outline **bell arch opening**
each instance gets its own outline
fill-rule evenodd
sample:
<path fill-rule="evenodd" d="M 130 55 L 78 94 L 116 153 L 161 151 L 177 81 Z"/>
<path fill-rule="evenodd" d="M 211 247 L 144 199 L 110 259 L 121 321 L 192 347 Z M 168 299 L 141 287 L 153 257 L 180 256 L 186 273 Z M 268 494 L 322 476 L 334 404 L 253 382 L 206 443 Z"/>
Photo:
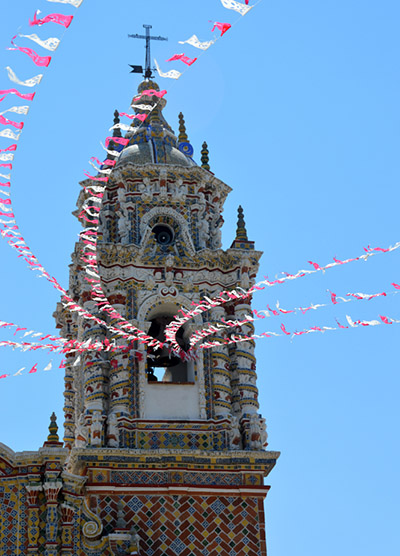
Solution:
<path fill-rule="evenodd" d="M 174 319 L 177 314 L 177 307 L 172 304 L 168 304 L 156 308 L 148 315 L 147 320 L 151 322 L 148 334 L 161 342 L 167 344 L 162 348 L 147 348 L 146 374 L 148 382 L 158 382 L 174 384 L 190 383 L 194 383 L 195 379 L 194 374 L 194 366 L 192 361 L 184 361 L 178 356 L 173 353 L 166 340 L 165 333 L 165 329 Z M 183 351 L 187 351 L 190 346 L 189 340 L 190 332 L 188 325 L 184 325 L 177 331 L 176 338 L 177 342 Z"/>

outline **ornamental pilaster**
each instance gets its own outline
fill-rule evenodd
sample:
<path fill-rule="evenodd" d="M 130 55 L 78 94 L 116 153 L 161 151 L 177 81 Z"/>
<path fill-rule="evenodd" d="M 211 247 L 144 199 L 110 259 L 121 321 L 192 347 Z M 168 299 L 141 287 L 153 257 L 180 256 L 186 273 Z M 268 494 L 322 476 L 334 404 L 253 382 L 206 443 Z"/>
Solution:
<path fill-rule="evenodd" d="M 38 543 L 40 530 L 38 496 L 43 489 L 42 485 L 38 483 L 34 484 L 30 484 L 26 485 L 27 513 L 27 520 L 28 528 L 27 526 L 28 539 L 27 556 L 38 556 Z"/>
<path fill-rule="evenodd" d="M 58 495 L 62 487 L 62 480 L 46 480 L 43 485 L 46 498 L 46 507 L 47 511 L 46 520 L 46 529 L 45 556 L 57 556 L 57 549 L 58 545 L 57 540 L 57 536 L 59 523 L 58 510 Z"/>
<path fill-rule="evenodd" d="M 63 503 L 61 506 L 61 517 L 62 521 L 61 540 L 61 556 L 73 556 L 73 528 L 75 512 L 75 508 L 71 505 L 67 503 Z"/>

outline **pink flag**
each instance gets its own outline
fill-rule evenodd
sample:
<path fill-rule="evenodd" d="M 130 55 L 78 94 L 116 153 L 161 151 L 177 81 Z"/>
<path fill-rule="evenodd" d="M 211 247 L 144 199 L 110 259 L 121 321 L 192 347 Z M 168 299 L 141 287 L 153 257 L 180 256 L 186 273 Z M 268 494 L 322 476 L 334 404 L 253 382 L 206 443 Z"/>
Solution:
<path fill-rule="evenodd" d="M 0 167 L 3 167 L 8 169 L 12 169 L 12 164 L 10 163 L 2 163 L 1 165 L 0 163 Z"/>
<path fill-rule="evenodd" d="M 212 29 L 212 33 L 217 27 L 221 32 L 221 36 L 223 36 L 225 32 L 231 28 L 231 24 L 227 23 L 215 22 L 213 27 Z"/>
<path fill-rule="evenodd" d="M 257 310 L 254 310 L 252 311 L 254 315 L 258 318 L 263 319 L 267 317 L 265 315 L 261 315 Z"/>
<path fill-rule="evenodd" d="M 4 375 L 0 375 L 0 379 L 3 379 L 8 377 L 10 375 L 8 374 L 2 374 Z"/>
<path fill-rule="evenodd" d="M 133 119 L 138 119 L 143 122 L 146 118 L 147 118 L 148 114 L 143 113 L 141 114 L 135 114 L 133 117 Z"/>
<path fill-rule="evenodd" d="M 12 40 L 11 42 L 14 46 L 14 48 L 9 47 L 7 50 L 16 50 L 27 54 L 37 66 L 42 66 L 47 67 L 51 61 L 51 57 L 49 56 L 42 57 L 38 55 L 35 51 L 29 48 L 25 47 L 18 47 Z M 14 36 L 13 39 L 15 38 Z"/>
<path fill-rule="evenodd" d="M 0 212 L 0 216 L 6 216 L 11 218 L 15 218 L 14 214 L 10 212 L 8 213 L 6 213 Z"/>
<path fill-rule="evenodd" d="M 113 166 L 116 164 L 116 161 L 114 160 L 107 159 L 103 161 L 101 161 L 96 157 L 91 157 L 90 160 L 95 161 L 100 165 L 104 165 Z"/>
<path fill-rule="evenodd" d="M 15 122 L 6 118 L 1 115 L 0 116 L 0 123 L 4 125 L 11 125 L 17 128 L 18 129 L 22 129 L 24 125 L 24 123 L 22 122 Z"/>
<path fill-rule="evenodd" d="M 166 61 L 171 61 L 180 60 L 187 65 L 190 66 L 198 59 L 196 58 L 194 58 L 192 59 L 186 56 L 182 53 L 183 54 L 176 54 L 174 55 L 169 59 Z"/>
<path fill-rule="evenodd" d="M 133 101 L 135 102 L 139 101 L 142 97 L 143 96 L 151 96 L 153 95 L 159 97 L 157 98 L 162 98 L 167 92 L 166 90 L 158 91 L 157 91 L 153 89 L 148 89 L 150 90 L 145 90 L 138 96 L 134 97 Z"/>
<path fill-rule="evenodd" d="M 37 364 L 35 364 L 31 369 L 29 372 L 29 373 L 33 373 L 37 372 Z"/>
<path fill-rule="evenodd" d="M 290 335 L 289 331 L 288 333 L 287 331 L 284 325 L 285 324 L 281 324 L 281 328 L 280 326 L 281 330 L 285 333 L 283 334 Z"/>
<path fill-rule="evenodd" d="M 279 316 L 279 312 L 273 309 L 271 309 L 269 305 L 267 305 L 267 309 L 275 316 Z"/>
<path fill-rule="evenodd" d="M 379 248 L 381 247 L 371 248 L 368 244 L 367 248 L 364 248 L 364 249 L 367 253 L 372 251 L 376 251 L 385 252 L 385 253 L 390 251 L 390 249 L 388 248 Z"/>
<path fill-rule="evenodd" d="M 84 175 L 91 179 L 95 181 L 98 181 L 107 182 L 109 178 L 107 177 L 96 177 L 89 174 L 85 171 L 84 170 Z"/>
<path fill-rule="evenodd" d="M 15 89 L 9 89 L 7 90 L 0 90 L 0 94 L 8 95 L 9 94 L 15 94 L 22 99 L 32 101 L 36 93 L 21 93 L 19 92 Z M 0 99 L 0 100 L 4 100 L 5 97 L 4 97 Z"/>
<path fill-rule="evenodd" d="M 337 325 L 338 323 L 339 328 L 343 329 L 347 329 L 349 327 L 340 324 L 336 319 Z"/>
<path fill-rule="evenodd" d="M 40 26 L 46 23 L 51 22 L 62 25 L 66 28 L 68 28 L 74 16 L 68 16 L 61 14 L 56 13 L 48 15 L 41 19 L 37 19 L 37 12 L 34 13 L 33 21 L 29 20 L 29 24 L 32 26 L 36 25 Z"/>
<path fill-rule="evenodd" d="M 333 304 L 337 304 L 339 302 L 336 299 L 337 296 L 338 295 L 332 292 L 329 291 L 331 290 L 327 290 L 331 295 L 331 300 Z"/>
<path fill-rule="evenodd" d="M 143 121 L 147 118 L 147 114 L 129 114 L 122 112 L 120 112 L 120 115 L 123 116 L 127 117 L 130 119 L 138 119 L 142 121 Z"/>
<path fill-rule="evenodd" d="M 307 262 L 312 265 L 315 269 L 316 270 L 322 270 L 321 266 L 317 263 L 310 261 Z"/>
<path fill-rule="evenodd" d="M 109 144 L 112 140 L 115 143 L 120 144 L 125 146 L 129 143 L 129 139 L 127 139 L 119 137 L 113 137 L 109 136 L 111 137 L 107 137 L 105 141 L 105 145 L 107 148 Z"/>
<path fill-rule="evenodd" d="M 380 315 L 379 315 L 382 321 L 386 324 L 391 324 L 393 323 L 388 320 L 388 317 Z"/>
<path fill-rule="evenodd" d="M 17 147 L 17 144 L 13 144 L 11 145 L 5 149 L 0 149 L 0 152 L 15 151 Z"/>
<path fill-rule="evenodd" d="M 400 290 L 400 284 L 392 283 L 390 284 L 393 285 L 395 289 L 396 289 Z"/>

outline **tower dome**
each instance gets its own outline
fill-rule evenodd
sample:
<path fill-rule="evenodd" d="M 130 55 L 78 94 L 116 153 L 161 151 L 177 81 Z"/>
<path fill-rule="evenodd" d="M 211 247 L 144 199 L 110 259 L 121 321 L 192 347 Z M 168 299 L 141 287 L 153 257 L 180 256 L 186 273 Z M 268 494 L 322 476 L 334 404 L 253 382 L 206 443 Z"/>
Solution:
<path fill-rule="evenodd" d="M 128 163 L 136 165 L 157 164 L 163 164 L 187 167 L 197 166 L 192 157 L 193 149 L 189 143 L 179 143 L 178 139 L 164 117 L 162 111 L 166 104 L 166 100 L 155 93 L 160 93 L 160 89 L 157 83 L 147 79 L 138 86 L 138 93 L 132 100 L 132 107 L 137 115 L 147 114 L 146 120 L 142 121 L 135 119 L 125 137 L 130 139 L 129 144 L 124 148 L 118 160 L 117 166 L 120 167 Z"/>

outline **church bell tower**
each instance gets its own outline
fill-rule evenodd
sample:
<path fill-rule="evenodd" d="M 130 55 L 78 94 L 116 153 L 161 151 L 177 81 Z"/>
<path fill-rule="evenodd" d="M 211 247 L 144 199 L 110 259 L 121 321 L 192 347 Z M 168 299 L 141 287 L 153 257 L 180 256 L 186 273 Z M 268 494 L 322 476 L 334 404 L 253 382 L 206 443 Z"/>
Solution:
<path fill-rule="evenodd" d="M 224 343 L 227 330 L 217 326 L 227 320 L 244 320 L 251 312 L 251 297 L 237 298 L 199 314 L 179 328 L 175 338 L 185 356 L 177 356 L 168 343 L 168 325 L 178 316 L 191 310 L 205 298 L 214 299 L 222 292 L 250 288 L 255 279 L 261 254 L 248 239 L 241 206 L 238 212 L 237 234 L 228 250 L 221 247 L 222 206 L 231 189 L 210 171 L 207 146 L 204 142 L 199 166 L 194 160 L 182 113 L 179 117 L 179 135 L 175 135 L 162 114 L 166 103 L 156 82 L 145 80 L 131 103 L 136 114 L 148 114 L 143 121 L 135 119 L 123 138 L 130 140 L 124 147 L 118 143 L 122 127 L 116 112 L 114 137 L 109 146 L 109 177 L 99 216 L 97 256 L 102 288 L 112 306 L 131 324 L 158 342 L 127 342 L 114 337 L 108 328 L 115 322 L 100 310 L 84 271 L 82 236 L 72 255 L 69 294 L 77 304 L 107 323 L 107 327 L 89 320 L 59 304 L 55 316 L 64 338 L 82 341 L 109 341 L 122 349 L 67 354 L 65 366 L 65 446 L 70 450 L 61 479 L 62 506 L 68 509 L 69 536 L 64 544 L 63 556 L 81 555 L 102 556 L 137 554 L 144 556 L 266 556 L 263 503 L 268 490 L 262 481 L 275 464 L 280 453 L 267 451 L 266 424 L 259 411 L 254 341 Z M 82 210 L 92 193 L 93 180 L 83 180 L 76 215 L 86 230 L 93 225 Z M 209 327 L 212 347 L 201 349 L 201 339 L 193 348 L 194 332 Z M 249 337 L 254 330 L 250 319 L 240 330 Z"/>

